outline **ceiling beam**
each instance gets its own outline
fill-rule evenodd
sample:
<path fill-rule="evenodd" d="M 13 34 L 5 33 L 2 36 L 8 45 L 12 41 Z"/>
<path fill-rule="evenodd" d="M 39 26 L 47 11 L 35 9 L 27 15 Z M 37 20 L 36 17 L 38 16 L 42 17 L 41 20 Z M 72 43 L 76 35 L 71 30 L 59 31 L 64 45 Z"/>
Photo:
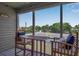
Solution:
<path fill-rule="evenodd" d="M 22 13 L 29 12 L 34 10 L 38 10 L 43 9 L 49 7 L 53 6 L 51 7 L 53 7 L 58 5 L 62 3 L 60 2 L 35 2 L 37 3 L 30 4 L 25 6 L 20 9 L 15 10 L 18 12 L 16 13 Z M 66 2 L 64 3 L 65 5 L 66 3 Z M 69 2 L 67 2 L 67 3 L 68 3 Z"/>

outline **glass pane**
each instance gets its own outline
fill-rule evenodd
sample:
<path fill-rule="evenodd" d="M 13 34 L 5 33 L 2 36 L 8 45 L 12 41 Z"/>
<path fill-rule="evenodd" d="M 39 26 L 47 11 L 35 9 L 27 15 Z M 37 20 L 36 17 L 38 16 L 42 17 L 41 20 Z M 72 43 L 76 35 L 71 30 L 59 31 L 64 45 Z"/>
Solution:
<path fill-rule="evenodd" d="M 64 32 L 64 37 L 66 37 L 65 34 L 67 34 L 67 35 L 71 33 L 72 31 L 72 33 L 79 32 L 79 3 L 69 3 L 71 4 L 67 4 L 63 6 L 63 10 L 64 8 L 63 13 L 64 13 L 63 16 L 64 26 L 63 27 L 64 29 L 63 34 Z"/>
<path fill-rule="evenodd" d="M 19 14 L 19 31 L 23 31 L 27 34 L 25 35 L 31 35 L 32 33 L 32 12 L 27 13 Z"/>
<path fill-rule="evenodd" d="M 60 7 L 59 6 L 55 6 L 55 7 L 46 8 L 46 9 L 39 10 L 35 12 L 35 25 L 36 23 L 35 30 L 35 35 L 45 36 L 56 37 L 60 37 Z"/>

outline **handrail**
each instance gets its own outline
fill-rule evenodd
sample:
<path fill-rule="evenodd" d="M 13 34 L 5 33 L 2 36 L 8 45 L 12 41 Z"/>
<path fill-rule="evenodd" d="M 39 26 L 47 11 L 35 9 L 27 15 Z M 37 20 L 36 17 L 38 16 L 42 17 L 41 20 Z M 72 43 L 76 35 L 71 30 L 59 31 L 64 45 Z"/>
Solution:
<path fill-rule="evenodd" d="M 55 39 L 52 41 L 52 40 L 50 40 L 51 43 L 50 44 L 52 43 L 52 45 L 50 47 L 51 48 L 51 51 L 52 51 L 51 53 L 51 55 L 56 55 L 56 53 L 52 53 L 52 52 L 58 52 L 56 51 L 56 43 L 61 44 L 61 45 L 67 45 L 67 46 L 75 47 L 77 51 L 77 44 L 70 44 L 65 42 L 61 42 L 56 40 L 56 39 L 61 39 L 56 37 L 53 38 L 47 37 L 46 36 L 27 36 L 27 37 L 23 37 L 23 36 L 20 37 L 24 40 L 27 40 L 30 39 L 30 43 L 31 43 L 31 54 L 33 56 L 34 51 L 36 49 L 36 51 L 39 51 L 40 50 L 40 55 L 42 55 L 42 53 L 44 53 L 44 57 L 46 55 L 46 48 L 47 46 L 46 46 L 46 41 L 47 39 Z M 53 43 L 55 43 L 55 51 L 53 51 Z M 27 42 L 21 44 L 26 45 L 27 44 Z M 73 49 L 71 50 L 71 54 L 73 52 Z M 36 52 L 36 55 L 38 55 L 38 52 Z M 41 47 L 39 50 L 38 46 Z M 18 44 L 21 42 L 18 42 Z M 65 53 L 65 50 L 64 50 L 64 53 Z M 69 51 L 66 52 L 69 53 Z M 61 52 L 61 54 L 64 54 Z M 41 44 L 39 45 L 39 43 Z M 43 46 L 45 47 L 43 48 Z M 38 43 L 39 40 L 39 43 Z M 17 41 L 16 44 L 17 44 Z M 78 39 L 78 38 L 76 37 Z M 35 43 L 35 42 L 37 42 Z M 24 46 L 26 48 L 25 46 Z M 36 48 L 35 47 L 36 46 Z M 59 48 L 59 46 L 58 47 Z M 64 48 L 64 49 L 66 49 Z M 62 51 L 62 49 L 61 50 Z M 77 52 L 76 53 L 77 54 Z M 25 55 L 25 53 L 24 54 Z M 24 51 L 25 52 L 25 51 Z M 72 55 L 72 54 L 71 55 Z"/>
<path fill-rule="evenodd" d="M 69 46 L 73 46 L 76 47 L 76 45 L 67 43 L 66 42 L 54 41 L 50 41 L 52 42 L 64 44 Z"/>

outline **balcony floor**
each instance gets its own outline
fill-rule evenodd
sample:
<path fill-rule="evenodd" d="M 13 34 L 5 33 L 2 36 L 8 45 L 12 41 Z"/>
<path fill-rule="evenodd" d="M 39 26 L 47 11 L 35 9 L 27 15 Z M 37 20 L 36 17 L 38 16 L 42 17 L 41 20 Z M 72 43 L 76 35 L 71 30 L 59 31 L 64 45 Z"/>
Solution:
<path fill-rule="evenodd" d="M 4 51 L 0 53 L 0 56 L 15 56 L 15 48 L 14 48 L 12 49 L 11 49 Z M 31 50 L 26 50 L 26 54 L 27 52 L 26 56 L 31 56 Z M 23 56 L 23 51 L 18 54 L 18 55 Z M 78 57 L 79 55 L 79 44 L 78 46 Z M 37 52 L 38 56 L 40 56 L 40 52 Z M 51 55 L 45 54 L 46 56 L 50 56 Z M 36 52 L 34 52 L 34 57 L 36 54 Z M 16 50 L 19 51 L 19 49 Z M 42 55 L 43 55 L 43 54 L 42 53 Z"/>
<path fill-rule="evenodd" d="M 15 49 L 13 48 L 14 49 L 10 49 L 0 53 L 0 56 L 15 56 Z M 31 56 L 31 50 L 26 50 L 26 54 L 27 52 L 26 56 Z M 23 56 L 23 51 L 18 54 L 19 56 Z M 40 52 L 37 52 L 37 56 L 40 56 Z M 36 56 L 36 52 L 34 52 L 34 56 Z M 46 56 L 50 56 L 51 55 L 45 54 Z M 79 49 L 78 51 L 78 57 L 79 55 Z M 18 48 L 17 51 L 20 51 Z M 43 55 L 43 54 L 42 53 L 42 55 Z"/>
<path fill-rule="evenodd" d="M 0 56 L 15 56 L 15 49 L 13 48 L 14 49 L 10 49 L 0 53 Z M 31 50 L 26 50 L 26 56 L 31 56 Z M 21 51 L 21 52 L 16 55 L 23 56 L 23 51 Z M 40 52 L 37 52 L 37 56 L 40 56 Z M 36 52 L 34 52 L 33 55 L 36 56 Z M 45 54 L 45 56 L 49 56 L 51 55 Z M 20 51 L 20 49 L 17 49 L 17 51 Z M 43 52 L 42 55 L 44 55 Z"/>
<path fill-rule="evenodd" d="M 10 49 L 0 53 L 0 56 L 15 56 L 15 49 L 13 48 L 14 49 Z"/>

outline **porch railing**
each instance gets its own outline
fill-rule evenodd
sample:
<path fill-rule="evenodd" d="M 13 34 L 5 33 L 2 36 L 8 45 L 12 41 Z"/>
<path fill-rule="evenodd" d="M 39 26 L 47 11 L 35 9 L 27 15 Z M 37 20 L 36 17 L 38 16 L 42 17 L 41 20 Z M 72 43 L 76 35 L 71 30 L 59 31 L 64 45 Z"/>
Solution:
<path fill-rule="evenodd" d="M 16 42 L 15 46 L 16 44 L 15 51 L 15 55 L 18 55 L 22 50 L 23 55 L 25 56 L 29 55 L 34 56 L 39 56 L 37 55 L 42 56 L 47 56 L 45 55 L 52 56 L 60 56 L 64 55 L 65 57 L 65 55 L 72 56 L 78 55 L 78 35 L 77 33 L 76 38 L 75 44 L 71 45 L 71 44 L 64 43 L 62 42 L 56 41 L 56 38 L 51 39 L 54 41 L 47 42 L 46 40 L 41 40 L 41 37 L 40 40 L 38 39 L 33 38 L 35 37 L 29 38 L 22 38 L 23 40 L 23 42 Z M 21 48 L 21 50 L 17 52 L 18 47 L 20 50 Z M 18 46 L 18 45 L 23 45 L 19 47 Z M 27 47 L 28 44 L 30 47 Z M 30 51 L 29 52 L 29 53 L 26 52 Z M 66 47 L 63 47 L 64 46 Z M 71 48 L 70 49 L 70 47 L 71 47 Z"/>

